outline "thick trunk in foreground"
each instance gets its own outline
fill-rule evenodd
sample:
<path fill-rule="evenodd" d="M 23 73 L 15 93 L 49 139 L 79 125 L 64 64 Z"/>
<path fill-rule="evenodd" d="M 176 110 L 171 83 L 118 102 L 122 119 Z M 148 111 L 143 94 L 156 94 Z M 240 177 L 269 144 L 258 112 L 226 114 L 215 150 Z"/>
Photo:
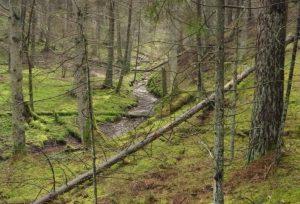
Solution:
<path fill-rule="evenodd" d="M 263 7 L 260 11 L 258 22 L 257 54 L 256 59 L 256 70 L 255 74 L 256 78 L 256 87 L 254 95 L 254 101 L 252 117 L 252 123 L 250 139 L 248 161 L 250 161 L 265 154 L 269 151 L 275 149 L 277 145 L 283 106 L 284 69 L 285 51 L 286 21 L 286 3 L 281 0 L 275 0 L 271 1 L 267 0 L 261 0 L 259 6 Z"/>
<path fill-rule="evenodd" d="M 12 111 L 12 127 L 13 151 L 15 154 L 23 152 L 25 149 L 25 119 L 24 115 L 25 109 L 23 95 L 22 82 L 23 84 L 22 63 L 21 55 L 22 51 L 22 24 L 20 19 L 21 15 L 21 2 L 18 0 L 11 0 L 10 3 L 10 48 L 10 77 L 11 83 L 12 105 L 11 107 Z"/>
<path fill-rule="evenodd" d="M 215 139 L 214 154 L 215 170 L 214 181 L 213 202 L 216 204 L 220 204 L 224 203 L 223 185 L 224 169 L 224 136 L 225 132 L 224 127 L 224 66 L 225 56 L 224 49 L 225 15 L 224 16 L 225 11 L 224 4 L 225 4 L 224 0 L 218 0 L 216 5 L 217 5 L 217 50 L 216 68 L 215 85 Z"/>

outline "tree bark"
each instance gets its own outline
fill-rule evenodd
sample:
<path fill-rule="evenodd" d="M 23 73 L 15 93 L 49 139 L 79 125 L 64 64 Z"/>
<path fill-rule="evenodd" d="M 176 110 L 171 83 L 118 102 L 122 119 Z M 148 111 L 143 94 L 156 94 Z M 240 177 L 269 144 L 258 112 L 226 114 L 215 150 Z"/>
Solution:
<path fill-rule="evenodd" d="M 196 36 L 197 46 L 197 55 L 198 75 L 197 80 L 198 78 L 197 85 L 197 89 L 199 94 L 202 95 L 204 92 L 203 80 L 201 79 L 203 78 L 201 60 L 202 62 L 202 57 L 204 52 L 202 46 L 203 45 L 202 41 L 202 37 L 200 32 L 199 29 Z M 202 5 L 201 7 L 202 0 L 198 0 L 197 3 L 197 21 L 199 25 L 199 27 L 201 26 L 202 14 Z"/>
<path fill-rule="evenodd" d="M 27 39 L 28 37 L 26 48 L 26 53 L 28 64 L 28 83 L 29 101 L 29 105 L 31 109 L 31 111 L 34 111 L 34 106 L 33 87 L 33 75 L 32 70 L 33 72 L 35 61 L 34 63 L 35 51 L 35 42 L 36 36 L 35 38 L 36 32 L 36 13 L 35 8 L 36 2 L 37 1 L 33 0 L 29 17 L 29 23 L 28 34 Z M 29 50 L 30 47 L 30 52 Z"/>
<path fill-rule="evenodd" d="M 140 49 L 141 33 L 141 28 L 142 14 L 140 9 L 139 13 L 138 28 L 137 45 L 136 58 L 135 67 L 134 76 L 133 83 L 135 83 L 137 75 L 137 71 L 139 59 Z"/>
<path fill-rule="evenodd" d="M 96 26 L 96 55 L 98 58 L 100 62 L 102 58 L 101 55 L 101 31 L 102 13 L 101 15 L 102 7 L 102 0 L 97 0 L 97 9 Z"/>
<path fill-rule="evenodd" d="M 50 51 L 50 47 L 51 33 L 52 29 L 51 31 L 51 16 L 52 8 L 51 4 L 52 4 L 50 0 L 46 0 L 45 5 L 45 15 L 46 25 L 45 36 L 45 40 L 44 49 L 42 49 L 46 52 Z"/>
<path fill-rule="evenodd" d="M 122 50 L 122 46 L 121 29 L 121 22 L 120 15 L 119 4 L 117 4 L 116 7 L 116 14 L 117 20 L 116 24 L 117 36 L 117 63 L 121 66 L 122 66 L 122 62 L 123 60 L 122 55 L 123 57 Z"/>
<path fill-rule="evenodd" d="M 114 53 L 114 39 L 115 27 L 114 29 L 115 23 L 115 2 L 114 0 L 110 0 L 109 3 L 109 31 L 108 50 L 108 63 L 106 72 L 106 76 L 103 87 L 108 88 L 114 87 L 113 86 L 113 71 Z"/>
<path fill-rule="evenodd" d="M 217 35 L 217 53 L 216 66 L 217 64 L 215 78 L 216 78 L 215 85 L 215 140 L 214 155 L 215 169 L 214 182 L 213 203 L 220 204 L 224 203 L 223 185 L 224 169 L 224 136 L 225 132 L 224 127 L 224 66 L 225 56 L 224 49 L 225 15 L 225 4 L 224 0 L 217 0 L 217 31 L 216 29 Z"/>
<path fill-rule="evenodd" d="M 234 10 L 231 8 L 226 8 L 227 23 L 227 25 L 230 25 L 231 24 L 233 20 L 233 15 L 234 17 L 233 12 Z M 227 5 L 233 6 L 234 5 L 233 0 L 227 0 L 226 2 L 226 6 Z M 239 0 L 235 0 L 237 1 Z"/>
<path fill-rule="evenodd" d="M 250 161 L 267 153 L 267 152 L 276 148 L 279 135 L 280 123 L 282 115 L 283 105 L 284 71 L 285 49 L 286 23 L 286 3 L 281 0 L 261 0 L 259 6 L 261 6 L 258 23 L 257 50 L 255 80 L 256 86 L 254 96 L 251 133 L 250 137 L 248 161 Z"/>
<path fill-rule="evenodd" d="M 128 20 L 127 31 L 126 41 L 125 50 L 123 61 L 122 69 L 120 75 L 118 83 L 116 90 L 116 93 L 119 93 L 121 89 L 123 83 L 123 79 L 126 73 L 128 73 L 130 70 L 130 61 L 131 51 L 130 47 L 131 35 L 132 14 L 132 0 L 129 0 Z"/>
<path fill-rule="evenodd" d="M 131 41 L 131 37 L 132 19 L 132 14 L 133 4 L 133 0 L 129 0 L 128 20 L 127 30 L 126 41 L 124 57 L 124 65 L 125 73 L 128 73 L 130 70 L 130 61 L 131 51 L 130 47 Z"/>
<path fill-rule="evenodd" d="M 239 62 L 240 58 L 239 53 L 240 52 L 239 47 L 240 47 L 239 28 L 240 24 L 238 22 L 237 25 L 235 29 L 235 41 L 236 45 L 235 52 L 235 61 L 233 71 L 233 100 L 231 110 L 232 119 L 231 123 L 230 136 L 230 158 L 232 162 L 234 158 L 235 149 L 235 145 L 236 125 L 236 110 L 238 93 L 237 90 L 237 78 Z"/>
<path fill-rule="evenodd" d="M 170 80 L 169 89 L 172 94 L 176 94 L 178 90 L 178 61 L 179 41 L 180 37 L 179 28 L 180 27 L 178 21 L 177 23 L 177 19 L 173 20 L 175 21 L 169 22 L 168 35 L 169 33 L 169 35 L 171 46 L 169 50 L 169 54 L 168 59 L 169 57 L 170 76 Z M 174 4 L 170 5 L 170 9 L 173 15 L 177 15 L 176 14 L 179 10 L 179 6 Z"/>
<path fill-rule="evenodd" d="M 284 101 L 283 110 L 281 119 L 280 130 L 277 147 L 277 153 L 278 151 L 277 158 L 277 162 L 281 155 L 281 150 L 283 143 L 282 138 L 284 131 L 285 124 L 286 120 L 289 103 L 290 99 L 290 95 L 292 87 L 293 80 L 294 74 L 294 70 L 296 62 L 296 58 L 298 49 L 298 39 L 300 36 L 300 3 L 298 0 L 298 10 L 297 25 L 296 29 L 295 34 L 296 37 L 294 39 L 292 55 L 291 61 L 288 78 L 285 96 Z"/>
<path fill-rule="evenodd" d="M 18 0 L 9 0 L 10 10 L 10 33 L 9 37 L 10 41 L 10 77 L 11 83 L 12 105 L 11 107 L 12 111 L 12 128 L 13 150 L 14 154 L 21 153 L 25 151 L 25 119 L 24 115 L 25 109 L 23 96 L 23 92 L 22 83 L 23 83 L 22 62 L 21 56 L 22 50 L 22 33 L 21 10 L 21 2 Z"/>
<path fill-rule="evenodd" d="M 79 5 L 78 3 L 74 3 L 76 18 L 77 32 L 77 36 L 75 39 L 75 46 L 77 53 L 76 65 L 75 74 L 76 94 L 77 98 L 78 116 L 78 120 L 79 130 L 82 138 L 82 142 L 84 146 L 89 147 L 91 143 L 90 142 L 90 128 L 91 122 L 89 118 L 90 110 L 89 104 L 88 79 L 88 67 L 86 38 L 85 33 L 85 29 L 84 25 L 86 20 L 87 10 L 84 5 Z"/>

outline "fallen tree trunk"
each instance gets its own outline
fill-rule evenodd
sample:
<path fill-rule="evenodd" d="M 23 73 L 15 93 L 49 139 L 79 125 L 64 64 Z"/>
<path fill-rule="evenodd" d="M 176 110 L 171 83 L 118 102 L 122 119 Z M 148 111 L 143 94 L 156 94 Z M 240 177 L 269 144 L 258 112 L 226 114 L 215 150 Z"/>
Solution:
<path fill-rule="evenodd" d="M 152 133 L 148 134 L 146 138 L 139 142 L 131 145 L 116 155 L 112 157 L 105 162 L 97 166 L 96 170 L 97 174 L 98 174 L 109 168 L 115 164 L 121 161 L 128 156 L 136 152 L 147 145 L 155 140 L 165 133 L 171 130 L 179 125 L 210 104 L 215 98 L 215 94 L 213 93 L 208 97 L 204 100 L 196 105 L 195 106 L 178 117 L 172 122 L 159 129 Z M 56 189 L 56 191 L 50 193 L 34 201 L 33 204 L 41 204 L 50 201 L 63 194 L 69 191 L 75 187 L 83 183 L 88 180 L 92 179 L 94 171 L 90 170 L 78 176 L 64 185 Z M 238 75 L 236 83 L 238 84 L 251 74 L 255 70 L 255 66 L 247 69 Z M 224 92 L 229 92 L 233 85 L 233 80 L 229 81 L 224 87 Z M 294 36 L 290 36 L 286 41 L 286 45 L 294 41 Z"/>
<path fill-rule="evenodd" d="M 154 132 L 149 134 L 145 139 L 135 144 L 133 144 L 120 152 L 120 153 L 112 157 L 105 162 L 99 165 L 96 169 L 97 173 L 103 172 L 104 170 L 121 161 L 126 157 L 144 147 L 158 138 L 163 134 L 169 131 L 188 119 L 208 105 L 214 100 L 216 94 L 211 94 L 210 96 L 177 118 L 173 122 L 168 124 Z M 80 175 L 67 183 L 67 184 L 57 188 L 55 192 L 52 192 L 33 202 L 35 204 L 40 204 L 52 200 L 58 196 L 64 193 L 69 191 L 75 187 L 92 178 L 93 176 L 93 171 L 91 170 Z M 238 83 L 242 81 L 254 71 L 254 67 L 253 67 L 246 70 L 239 75 L 237 81 Z M 232 80 L 226 84 L 224 88 L 226 92 L 230 90 L 234 84 Z"/>

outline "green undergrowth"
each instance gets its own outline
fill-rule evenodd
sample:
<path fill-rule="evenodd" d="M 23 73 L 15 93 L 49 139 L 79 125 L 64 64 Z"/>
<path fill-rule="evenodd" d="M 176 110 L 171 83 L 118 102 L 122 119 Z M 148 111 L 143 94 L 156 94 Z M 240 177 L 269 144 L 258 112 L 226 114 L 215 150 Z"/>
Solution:
<path fill-rule="evenodd" d="M 213 111 L 208 109 L 199 112 L 193 117 L 167 133 L 148 146 L 130 156 L 98 176 L 98 197 L 100 203 L 210 203 L 212 199 L 213 160 L 211 156 L 213 150 L 214 140 Z M 296 69 L 295 77 L 287 121 L 284 154 L 281 163 L 276 169 L 271 166 L 269 171 L 269 165 L 256 166 L 255 163 L 247 165 L 245 161 L 246 157 L 251 116 L 251 106 L 253 94 L 253 74 L 238 86 L 239 92 L 237 123 L 237 134 L 235 146 L 235 159 L 231 163 L 229 159 L 230 126 L 231 121 L 229 104 L 232 100 L 232 92 L 226 93 L 226 105 L 225 170 L 225 203 L 297 203 L 300 198 L 299 187 L 300 164 L 299 159 L 300 110 L 299 75 L 300 70 Z M 9 160 L 0 163 L 1 175 L 0 199 L 12 202 L 32 201 L 39 192 L 42 187 L 51 190 L 53 183 L 51 169 L 45 157 L 40 154 L 31 154 L 20 160 Z M 140 141 L 149 133 L 170 122 L 201 100 L 197 98 L 164 117 L 159 117 L 159 108 L 155 109 L 157 113 L 132 131 L 120 138 L 102 138 L 97 141 L 97 162 L 100 163 L 134 142 Z M 57 187 L 64 183 L 66 179 L 74 178 L 79 173 L 91 168 L 91 158 L 89 152 L 81 151 L 70 153 L 56 151 L 48 154 L 54 166 Z M 89 185 L 84 184 L 79 186 L 68 193 L 58 198 L 54 203 L 93 203 L 93 188 Z M 41 129 L 45 132 L 54 128 L 43 127 L 43 123 L 38 122 L 33 124 L 31 129 Z M 74 116 L 62 116 L 69 125 L 74 124 Z M 48 123 L 57 122 L 50 116 L 43 116 Z M 8 129 L 10 125 L 9 120 L 4 120 L 5 122 L 2 126 Z M 230 71 L 225 78 L 230 79 Z M 287 61 L 289 63 L 290 57 L 288 52 Z M 300 62 L 299 54 L 296 62 Z M 45 189 L 40 194 L 46 194 Z M 239 67 L 240 71 L 245 67 Z M 207 84 L 209 91 L 211 86 Z M 214 73 L 207 73 L 208 76 Z M 6 129 L 6 134 L 10 133 Z"/>
<path fill-rule="evenodd" d="M 98 195 L 101 202 L 122 203 L 166 203 L 182 201 L 189 203 L 211 203 L 212 196 L 213 161 L 211 157 L 214 143 L 213 126 L 213 113 L 209 110 L 203 110 L 190 119 L 151 144 L 142 150 L 127 158 L 120 164 L 114 166 L 99 177 L 98 185 L 99 189 Z M 299 87 L 299 76 L 296 72 L 293 87 L 286 128 L 284 155 L 279 166 L 275 168 L 269 163 L 259 165 L 264 159 L 250 164 L 246 164 L 246 158 L 251 116 L 251 106 L 253 94 L 253 74 L 239 85 L 239 93 L 237 123 L 237 135 L 235 143 L 235 158 L 233 162 L 229 161 L 230 154 L 229 147 L 231 119 L 229 106 L 226 107 L 225 167 L 225 203 L 296 203 L 300 200 L 299 184 L 300 167 L 299 158 L 299 124 L 300 93 L 296 92 Z M 125 146 L 131 144 L 133 139 L 137 141 L 142 139 L 149 133 L 170 122 L 194 105 L 197 100 L 184 106 L 167 117 L 161 118 L 153 117 L 139 126 L 137 130 L 117 139 L 119 146 Z M 92 202 L 93 195 L 92 186 L 75 194 L 76 195 L 86 195 L 74 197 L 74 190 L 60 198 L 66 202 Z M 232 93 L 226 94 L 226 104 L 230 103 L 232 99 Z M 286 61 L 289 62 L 289 54 Z M 300 56 L 298 55 L 298 63 L 300 60 Z"/>
<path fill-rule="evenodd" d="M 151 75 L 147 83 L 147 87 L 148 91 L 157 97 L 163 97 L 163 92 L 161 82 L 162 84 L 162 78 L 160 73 L 156 73 L 155 71 L 155 73 Z"/>
<path fill-rule="evenodd" d="M 60 74 L 55 70 L 40 68 L 36 68 L 33 74 L 34 91 L 34 111 L 42 120 L 32 120 L 26 127 L 26 139 L 27 145 L 32 146 L 43 147 L 47 141 L 56 141 L 61 142 L 65 141 L 72 132 L 78 132 L 76 123 L 77 109 L 77 104 L 76 99 L 71 93 L 73 86 L 73 77 L 61 78 Z M 132 89 L 128 84 L 133 76 L 126 76 L 124 82 L 124 86 L 120 94 L 116 94 L 113 89 L 105 90 L 99 88 L 103 81 L 102 77 L 92 77 L 93 95 L 93 103 L 96 123 L 103 123 L 113 121 L 122 116 L 128 109 L 136 104 L 136 99 L 131 95 Z M 0 126 L 0 138 L 1 144 L 0 149 L 1 157 L 7 158 L 11 152 L 9 147 L 11 146 L 10 135 L 11 135 L 10 92 L 9 77 L 6 66 L 1 66 L 0 91 L 0 103 L 1 109 L 0 117 L 1 121 Z M 23 84 L 25 100 L 28 101 L 28 74 L 24 70 L 24 84 Z"/>

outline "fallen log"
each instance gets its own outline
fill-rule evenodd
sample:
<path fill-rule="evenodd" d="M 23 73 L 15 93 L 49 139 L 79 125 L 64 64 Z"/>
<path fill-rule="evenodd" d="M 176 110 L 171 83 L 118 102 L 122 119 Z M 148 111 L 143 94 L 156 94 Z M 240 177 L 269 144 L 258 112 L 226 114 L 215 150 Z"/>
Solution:
<path fill-rule="evenodd" d="M 109 168 L 115 164 L 121 161 L 128 156 L 136 152 L 147 145 L 155 140 L 165 133 L 171 130 L 179 125 L 210 104 L 215 98 L 215 94 L 213 93 L 208 97 L 204 100 L 196 105 L 195 106 L 178 117 L 172 122 L 157 130 L 147 135 L 147 137 L 141 141 L 137 143 L 133 144 L 126 148 L 116 155 L 110 158 L 106 161 L 96 167 L 96 173 L 98 174 Z M 92 179 L 93 175 L 93 169 L 78 176 L 64 185 L 56 189 L 56 191 L 50 193 L 34 201 L 33 204 L 41 204 L 50 201 L 63 194 L 69 191 L 75 187 L 83 183 L 88 180 Z M 250 75 L 255 70 L 255 66 L 247 69 L 237 76 L 237 82 L 238 84 Z M 229 92 L 233 85 L 233 80 L 229 81 L 224 87 L 224 92 Z M 294 41 L 295 36 L 289 36 L 286 41 L 286 45 Z"/>
<path fill-rule="evenodd" d="M 141 141 L 130 146 L 123 150 L 118 154 L 112 157 L 105 162 L 97 166 L 96 170 L 98 174 L 108 168 L 121 161 L 126 157 L 144 147 L 158 138 L 163 134 L 178 126 L 180 124 L 185 121 L 198 112 L 208 105 L 214 100 L 216 94 L 211 94 L 210 96 L 187 111 L 170 123 L 152 133 L 148 134 L 146 138 Z M 44 203 L 50 201 L 54 199 L 58 196 L 69 191 L 75 187 L 85 182 L 93 177 L 93 171 L 91 170 L 82 174 L 70 181 L 66 184 L 56 189 L 56 191 L 50 193 L 38 199 L 33 202 L 35 204 L 39 204 Z M 253 67 L 247 69 L 238 76 L 237 82 L 239 83 L 252 73 L 255 69 Z M 224 88 L 225 92 L 229 91 L 233 85 L 233 80 L 232 80 L 226 84 Z"/>

